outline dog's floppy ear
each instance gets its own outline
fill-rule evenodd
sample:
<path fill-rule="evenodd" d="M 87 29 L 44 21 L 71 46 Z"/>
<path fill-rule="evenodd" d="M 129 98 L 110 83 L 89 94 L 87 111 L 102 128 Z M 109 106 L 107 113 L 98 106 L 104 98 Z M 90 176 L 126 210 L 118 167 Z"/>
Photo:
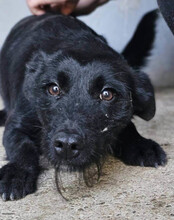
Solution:
<path fill-rule="evenodd" d="M 133 82 L 132 94 L 134 113 L 134 114 L 139 116 L 140 117 L 145 120 L 149 120 L 153 118 L 155 114 L 156 107 L 155 105 L 154 90 L 150 80 L 146 74 L 142 72 L 134 72 L 132 73 L 134 84 Z"/>
<path fill-rule="evenodd" d="M 47 54 L 43 51 L 35 51 L 32 56 L 26 64 L 25 76 L 24 80 L 23 89 L 25 97 L 32 102 L 34 101 L 32 100 L 36 100 L 36 96 L 40 97 L 40 94 L 37 94 L 40 92 L 39 88 L 41 87 L 37 86 L 40 84 L 40 76 L 44 73 L 46 68 L 50 66 L 52 66 L 52 61 L 53 63 L 54 59 L 57 64 L 59 57 L 62 53 L 62 51 L 61 50 L 53 54 Z"/>
<path fill-rule="evenodd" d="M 35 93 L 35 88 L 37 88 L 36 81 L 37 81 L 37 77 L 42 71 L 46 58 L 46 57 L 45 53 L 41 52 L 34 54 L 26 65 L 25 77 L 23 87 L 24 94 L 27 99 L 32 102 L 34 101 L 33 97 L 37 95 L 33 94 Z"/>
<path fill-rule="evenodd" d="M 43 65 L 46 60 L 46 54 L 44 52 L 40 51 L 38 53 L 34 54 L 33 55 L 30 60 L 31 61 L 27 62 L 26 67 L 26 71 L 27 69 L 26 74 L 30 73 L 29 74 L 37 72 Z"/>

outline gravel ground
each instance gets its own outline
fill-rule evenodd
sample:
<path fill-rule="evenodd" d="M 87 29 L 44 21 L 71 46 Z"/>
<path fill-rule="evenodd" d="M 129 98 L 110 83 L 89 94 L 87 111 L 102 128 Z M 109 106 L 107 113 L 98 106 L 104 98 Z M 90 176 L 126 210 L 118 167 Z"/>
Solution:
<path fill-rule="evenodd" d="M 104 166 L 100 181 L 91 188 L 86 187 L 81 179 L 79 182 L 78 174 L 67 174 L 61 175 L 63 183 L 65 189 L 64 194 L 70 201 L 66 201 L 57 193 L 54 178 L 54 170 L 51 168 L 43 172 L 40 177 L 38 185 L 38 190 L 35 194 L 29 195 L 25 198 L 18 201 L 6 202 L 0 201 L 0 220 L 13 220 L 18 219 L 22 220 L 26 219 L 46 220 L 69 220 L 73 219 L 94 220 L 125 220 L 129 219 L 134 220 L 150 220 L 154 219 L 167 220 L 174 219 L 174 133 L 174 89 L 158 91 L 156 95 L 157 101 L 157 113 L 154 119 L 149 122 L 144 122 L 143 120 L 136 118 L 134 120 L 141 134 L 156 141 L 161 144 L 167 153 L 168 157 L 168 163 L 165 167 L 153 168 L 149 168 L 126 166 L 121 162 L 109 157 Z M 0 146 L 0 166 L 6 163 L 4 149 Z M 0 137 L 2 137 L 3 127 L 0 130 Z M 45 167 L 47 162 L 42 161 Z"/>

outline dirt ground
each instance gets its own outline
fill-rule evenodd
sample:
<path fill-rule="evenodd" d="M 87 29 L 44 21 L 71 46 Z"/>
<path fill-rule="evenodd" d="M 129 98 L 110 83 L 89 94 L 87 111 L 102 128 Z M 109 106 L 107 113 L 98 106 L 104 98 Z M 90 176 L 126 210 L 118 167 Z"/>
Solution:
<path fill-rule="evenodd" d="M 149 122 L 145 122 L 137 118 L 134 120 L 141 134 L 148 138 L 152 138 L 163 146 L 168 156 L 168 163 L 165 167 L 153 168 L 136 167 L 126 166 L 121 162 L 112 158 L 108 158 L 107 162 L 105 163 L 100 181 L 91 188 L 86 187 L 82 181 L 79 182 L 78 174 L 61 174 L 63 183 L 65 190 L 64 194 L 69 201 L 63 200 L 56 190 L 53 169 L 46 170 L 41 174 L 38 185 L 38 191 L 19 201 L 6 202 L 0 201 L 0 220 L 34 220 L 69 220 L 73 219 L 94 220 L 156 220 L 154 219 L 167 220 L 174 219 L 174 89 L 158 91 L 156 95 L 157 101 L 157 113 L 154 119 Z M 3 147 L 0 147 L 0 166 L 6 163 L 5 158 L 5 153 Z M 0 130 L 0 137 L 2 137 L 3 127 Z"/>

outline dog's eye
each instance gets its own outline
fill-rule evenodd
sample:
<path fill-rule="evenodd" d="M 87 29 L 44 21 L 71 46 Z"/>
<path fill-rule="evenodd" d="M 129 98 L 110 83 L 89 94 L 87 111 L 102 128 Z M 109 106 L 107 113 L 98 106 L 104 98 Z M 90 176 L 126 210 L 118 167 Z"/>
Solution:
<path fill-rule="evenodd" d="M 53 84 L 48 87 L 48 91 L 51 95 L 56 96 L 60 94 L 60 90 L 58 86 L 55 84 Z"/>
<path fill-rule="evenodd" d="M 110 90 L 106 90 L 102 91 L 102 93 L 100 94 L 100 98 L 101 100 L 110 101 L 113 97 L 114 96 L 112 91 Z"/>

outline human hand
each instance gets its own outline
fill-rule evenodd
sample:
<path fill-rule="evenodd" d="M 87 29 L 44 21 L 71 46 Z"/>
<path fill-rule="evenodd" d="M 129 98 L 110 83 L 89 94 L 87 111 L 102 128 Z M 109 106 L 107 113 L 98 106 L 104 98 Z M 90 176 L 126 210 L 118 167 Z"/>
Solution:
<path fill-rule="evenodd" d="M 73 12 L 77 15 L 83 14 L 87 14 L 91 12 L 97 8 L 99 6 L 109 1 L 107 0 L 27 0 L 27 3 L 32 13 L 36 15 L 41 15 L 45 13 L 48 9 L 51 11 L 57 11 L 63 14 L 67 15 L 72 13 Z"/>
<path fill-rule="evenodd" d="M 79 0 L 27 0 L 27 3 L 31 11 L 34 15 L 41 15 L 45 13 L 48 9 L 51 11 L 58 11 L 63 14 L 67 15 L 72 13 L 77 5 L 77 2 L 78 4 Z"/>

